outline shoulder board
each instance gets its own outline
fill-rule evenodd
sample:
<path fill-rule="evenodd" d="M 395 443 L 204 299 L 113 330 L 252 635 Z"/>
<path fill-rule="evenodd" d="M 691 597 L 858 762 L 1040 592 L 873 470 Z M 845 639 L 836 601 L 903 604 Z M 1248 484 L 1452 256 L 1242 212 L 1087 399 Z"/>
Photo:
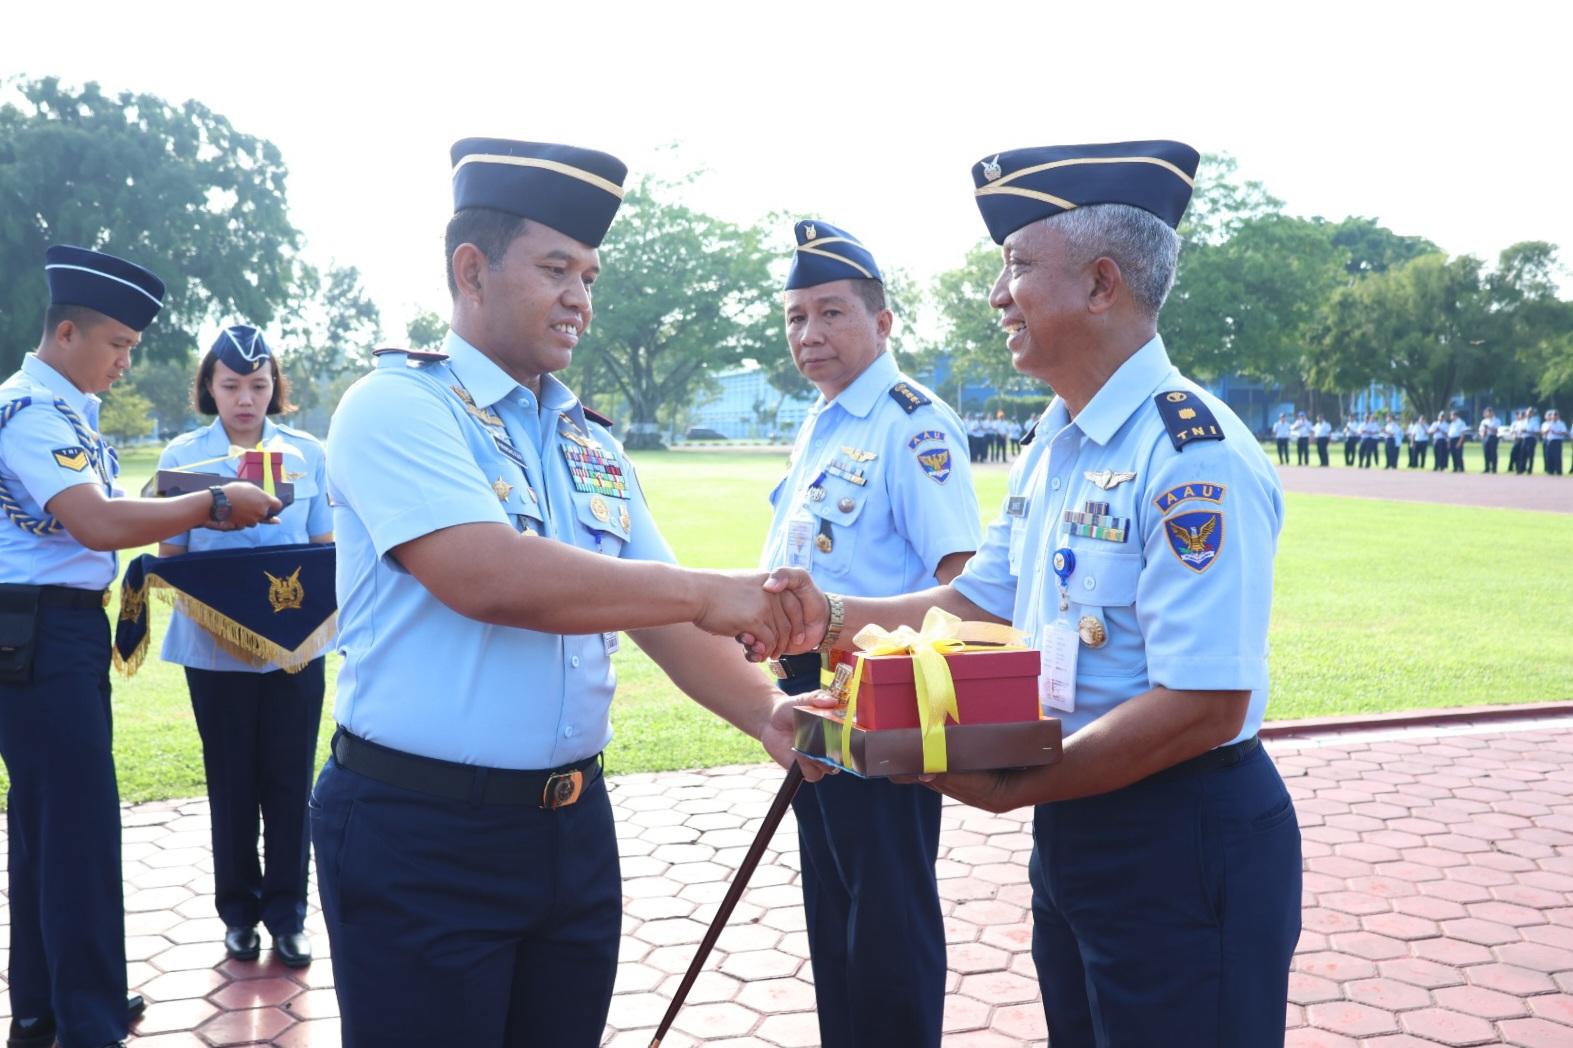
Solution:
<path fill-rule="evenodd" d="M 380 358 L 390 354 L 397 354 L 418 362 L 441 362 L 448 359 L 448 355 L 438 351 L 420 351 L 394 347 L 384 347 L 374 350 L 374 358 Z"/>
<path fill-rule="evenodd" d="M 1202 400 L 1187 391 L 1176 390 L 1159 393 L 1154 397 L 1154 401 L 1164 421 L 1166 429 L 1175 449 L 1179 451 L 1194 441 L 1223 440 L 1225 436 L 1214 415 Z"/>
<path fill-rule="evenodd" d="M 1025 446 L 1031 443 L 1034 439 L 1036 430 L 1043 416 L 1039 415 L 1026 429 L 1017 443 L 1021 446 Z"/>
<path fill-rule="evenodd" d="M 899 404 L 906 413 L 911 414 L 920 407 L 931 403 L 930 398 L 913 388 L 906 382 L 899 382 L 890 388 L 888 395 Z"/>
<path fill-rule="evenodd" d="M 610 430 L 616 425 L 613 420 L 581 404 L 581 409 L 583 414 L 586 419 L 594 422 Z"/>

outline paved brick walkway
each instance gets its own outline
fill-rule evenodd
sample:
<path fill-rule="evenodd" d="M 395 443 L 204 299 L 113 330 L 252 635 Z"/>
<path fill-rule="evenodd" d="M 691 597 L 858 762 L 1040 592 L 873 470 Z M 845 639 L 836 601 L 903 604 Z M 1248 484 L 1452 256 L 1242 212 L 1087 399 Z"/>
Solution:
<path fill-rule="evenodd" d="M 1287 1019 L 1292 1048 L 1410 1048 L 1501 1044 L 1532 1048 L 1573 1047 L 1573 719 L 1563 717 L 1516 725 L 1468 725 L 1274 741 L 1269 744 L 1295 795 L 1306 841 L 1305 927 L 1292 979 Z M 305 972 L 288 972 L 264 953 L 261 963 L 220 962 L 222 927 L 212 912 L 206 804 L 188 801 L 137 806 L 125 811 L 126 905 L 131 984 L 152 1001 L 133 1042 L 139 1048 L 190 1048 L 250 1044 L 321 1048 L 339 1045 L 328 945 L 315 911 L 309 923 L 323 960 Z M 747 767 L 616 778 L 614 786 L 627 899 L 622 959 L 606 1044 L 643 1048 L 781 777 L 774 767 Z M 1025 815 L 996 816 L 947 804 L 939 868 L 952 968 L 946 1007 L 947 1048 L 1012 1048 L 1045 1043 L 1031 957 L 1026 863 L 1030 839 Z M 789 1048 L 818 1042 L 797 873 L 795 831 L 789 817 L 666 1045 L 720 1048 Z"/>

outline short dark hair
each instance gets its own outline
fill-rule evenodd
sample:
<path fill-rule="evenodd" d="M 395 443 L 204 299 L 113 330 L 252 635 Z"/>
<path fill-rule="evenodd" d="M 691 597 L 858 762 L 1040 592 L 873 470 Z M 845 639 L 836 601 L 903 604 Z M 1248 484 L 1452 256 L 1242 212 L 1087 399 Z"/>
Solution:
<path fill-rule="evenodd" d="M 105 319 L 105 315 L 87 306 L 68 304 L 52 304 L 46 310 L 43 335 L 45 339 L 51 338 L 60 324 L 68 321 L 80 328 L 90 328 Z"/>
<path fill-rule="evenodd" d="M 499 264 L 512 242 L 528 229 L 528 218 L 489 208 L 475 207 L 458 210 L 451 218 L 446 230 L 445 239 L 447 281 L 452 296 L 457 297 L 457 282 L 453 267 L 453 257 L 458 247 L 466 243 L 474 245 L 494 268 Z"/>
<path fill-rule="evenodd" d="M 219 413 L 210 388 L 218 358 L 216 354 L 210 351 L 203 356 L 194 383 L 190 402 L 198 412 L 205 415 L 214 416 Z M 266 410 L 266 415 L 289 414 L 298 409 L 289 401 L 289 384 L 278 363 L 277 357 L 270 354 L 268 360 L 274 384 L 273 392 Z"/>
<path fill-rule="evenodd" d="M 852 279 L 853 289 L 872 316 L 887 308 L 887 299 L 883 282 L 877 279 Z"/>

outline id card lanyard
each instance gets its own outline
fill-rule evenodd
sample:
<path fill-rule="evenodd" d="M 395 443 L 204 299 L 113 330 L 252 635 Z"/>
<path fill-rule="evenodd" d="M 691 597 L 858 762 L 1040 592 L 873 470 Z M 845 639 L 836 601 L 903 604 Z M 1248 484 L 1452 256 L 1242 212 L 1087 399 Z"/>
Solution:
<path fill-rule="evenodd" d="M 1039 681 L 1040 705 L 1044 711 L 1074 712 L 1076 667 L 1079 650 L 1079 635 L 1069 616 L 1068 582 L 1075 570 L 1075 555 L 1069 547 L 1059 547 L 1052 556 L 1052 567 L 1057 580 L 1058 600 L 1058 613 L 1053 621 L 1042 626 L 1039 645 L 1043 660 Z"/>
<path fill-rule="evenodd" d="M 816 539 L 817 521 L 808 508 L 808 501 L 815 499 L 815 492 L 819 492 L 819 498 L 823 498 L 826 471 L 822 471 L 795 500 L 796 508 L 785 524 L 783 546 L 778 558 L 780 566 L 811 570 L 812 553 Z"/>

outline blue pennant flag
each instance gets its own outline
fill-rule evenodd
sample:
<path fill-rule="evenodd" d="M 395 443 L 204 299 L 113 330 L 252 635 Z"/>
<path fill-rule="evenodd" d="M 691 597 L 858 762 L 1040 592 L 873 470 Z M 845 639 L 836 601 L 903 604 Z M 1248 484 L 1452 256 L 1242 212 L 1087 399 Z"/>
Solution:
<path fill-rule="evenodd" d="M 122 583 L 119 621 L 115 629 L 114 663 L 127 677 L 135 673 L 145 658 L 149 641 L 148 590 L 154 587 L 181 612 L 212 635 L 224 650 L 258 667 L 272 663 L 289 672 L 299 671 L 329 647 L 336 632 L 335 547 L 331 544 L 306 544 L 256 548 L 215 550 L 162 558 L 146 553 L 130 563 Z"/>

